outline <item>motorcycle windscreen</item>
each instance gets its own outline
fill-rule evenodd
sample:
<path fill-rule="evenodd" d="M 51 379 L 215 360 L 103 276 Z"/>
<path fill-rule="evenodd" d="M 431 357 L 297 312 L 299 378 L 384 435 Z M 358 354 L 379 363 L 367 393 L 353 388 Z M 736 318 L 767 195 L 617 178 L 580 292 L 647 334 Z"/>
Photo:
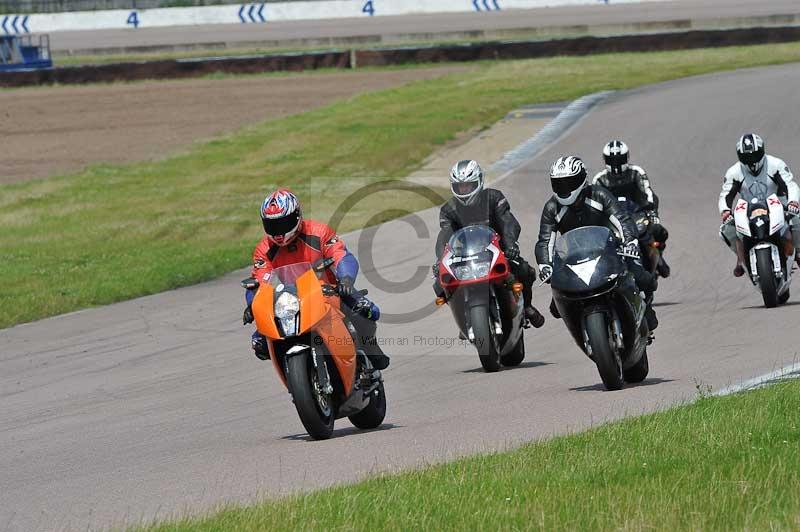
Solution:
<path fill-rule="evenodd" d="M 449 239 L 448 244 L 455 257 L 468 257 L 477 255 L 485 251 L 494 239 L 495 233 L 492 229 L 486 226 L 478 225 L 473 225 L 462 228 L 455 232 Z"/>
<path fill-rule="evenodd" d="M 572 230 L 559 237 L 555 245 L 555 253 L 551 283 L 553 289 L 566 294 L 583 294 L 599 291 L 613 282 L 625 272 L 625 265 L 617 253 L 616 239 L 607 227 L 589 226 Z"/>

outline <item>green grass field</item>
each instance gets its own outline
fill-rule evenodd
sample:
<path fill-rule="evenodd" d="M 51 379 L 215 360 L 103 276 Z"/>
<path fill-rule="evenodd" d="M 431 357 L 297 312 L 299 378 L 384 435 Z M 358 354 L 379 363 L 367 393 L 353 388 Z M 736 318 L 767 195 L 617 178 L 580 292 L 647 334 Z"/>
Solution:
<path fill-rule="evenodd" d="M 643 54 L 620 54 L 518 61 L 478 63 L 474 70 L 354 98 L 303 114 L 255 125 L 221 140 L 212 141 L 165 160 L 129 165 L 95 165 L 78 174 L 0 187 L 0 327 L 205 281 L 248 264 L 252 248 L 262 234 L 256 208 L 267 191 L 279 185 L 292 187 L 303 199 L 307 216 L 327 220 L 343 198 L 362 187 L 391 177 L 406 176 L 437 148 L 466 130 L 490 125 L 521 104 L 569 100 L 598 90 L 623 89 L 686 76 L 735 68 L 800 61 L 800 43 Z M 431 206 L 427 198 L 386 192 L 358 205 L 339 228 L 343 232 L 402 212 Z M 404 209 L 387 211 L 401 203 Z"/>
<path fill-rule="evenodd" d="M 333 488 L 244 508 L 228 509 L 210 517 L 180 521 L 144 529 L 150 532 L 177 532 L 275 530 L 657 530 L 800 530 L 800 382 L 794 381 L 755 391 L 721 398 L 705 397 L 690 405 L 647 416 L 625 420 L 574 435 L 528 445 L 511 452 L 479 456 L 404 474 L 379 476 L 357 484 Z"/>

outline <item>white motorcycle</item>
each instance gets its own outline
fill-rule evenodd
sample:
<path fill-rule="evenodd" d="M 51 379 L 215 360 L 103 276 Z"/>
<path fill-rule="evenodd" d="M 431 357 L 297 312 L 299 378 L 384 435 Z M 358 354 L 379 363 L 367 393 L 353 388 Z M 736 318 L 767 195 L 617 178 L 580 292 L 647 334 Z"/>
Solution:
<path fill-rule="evenodd" d="M 794 247 L 786 243 L 785 234 L 789 229 L 783 205 L 777 195 L 773 194 L 766 198 L 754 197 L 749 202 L 740 198 L 734 209 L 734 222 L 739 237 L 743 245 L 746 259 L 745 266 L 752 282 L 761 292 L 765 306 L 771 308 L 784 303 L 789 299 Z"/>

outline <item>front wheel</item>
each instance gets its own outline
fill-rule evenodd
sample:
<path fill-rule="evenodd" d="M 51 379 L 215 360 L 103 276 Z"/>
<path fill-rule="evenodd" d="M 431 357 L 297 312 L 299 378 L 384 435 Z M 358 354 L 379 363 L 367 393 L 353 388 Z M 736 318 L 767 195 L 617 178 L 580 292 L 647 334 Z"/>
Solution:
<path fill-rule="evenodd" d="M 524 335 L 521 335 L 519 340 L 511 352 L 501 357 L 501 362 L 503 365 L 508 367 L 517 366 L 525 359 L 525 352 Z"/>
<path fill-rule="evenodd" d="M 624 380 L 621 362 L 612 348 L 607 317 L 604 312 L 594 312 L 587 315 L 585 321 L 586 332 L 593 359 L 597 365 L 598 371 L 607 390 L 620 390 L 624 384 Z"/>
<path fill-rule="evenodd" d="M 470 322 L 474 336 L 474 342 L 477 349 L 480 361 L 482 366 L 486 372 L 495 372 L 499 371 L 501 365 L 499 348 L 497 344 L 496 336 L 494 333 L 488 308 L 484 306 L 475 306 L 470 311 Z"/>
<path fill-rule="evenodd" d="M 778 299 L 776 283 L 773 267 L 772 256 L 772 251 L 769 247 L 756 250 L 757 273 L 759 278 L 759 283 L 765 307 L 770 308 L 775 308 L 778 304 Z"/>
<path fill-rule="evenodd" d="M 631 383 L 638 383 L 643 381 L 647 376 L 649 372 L 649 363 L 646 349 L 640 359 L 636 364 L 623 372 L 624 378 L 625 381 Z"/>
<path fill-rule="evenodd" d="M 305 354 L 300 354 L 287 359 L 287 383 L 295 404 L 296 409 L 302 423 L 310 436 L 316 440 L 326 439 L 330 438 L 333 432 L 335 417 L 333 398 L 328 394 L 323 393 L 320 387 L 316 369 L 313 365 L 311 357 Z"/>
<path fill-rule="evenodd" d="M 360 429 L 371 429 L 376 428 L 381 425 L 385 417 L 386 411 L 386 399 L 384 387 L 384 383 L 382 381 L 371 394 L 369 404 L 362 410 L 356 414 L 349 416 L 349 419 L 354 426 Z"/>
<path fill-rule="evenodd" d="M 779 296 L 778 300 L 779 304 L 784 304 L 789 300 L 790 296 L 790 290 L 787 288 L 785 292 Z"/>

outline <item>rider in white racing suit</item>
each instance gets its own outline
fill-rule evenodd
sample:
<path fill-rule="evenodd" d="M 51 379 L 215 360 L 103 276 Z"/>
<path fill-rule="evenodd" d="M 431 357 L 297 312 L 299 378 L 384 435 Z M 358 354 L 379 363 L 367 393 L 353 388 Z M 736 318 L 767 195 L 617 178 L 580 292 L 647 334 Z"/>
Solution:
<path fill-rule="evenodd" d="M 795 260 L 800 266 L 800 190 L 787 164 L 779 158 L 766 154 L 764 141 L 760 136 L 750 133 L 741 137 L 737 144 L 737 154 L 739 162 L 730 167 L 726 173 L 719 199 L 719 209 L 723 223 L 720 229 L 720 236 L 737 256 L 737 264 L 733 274 L 737 277 L 742 276 L 745 271 L 743 266 L 744 254 L 733 220 L 732 208 L 734 199 L 738 195 L 747 202 L 754 197 L 766 197 L 776 193 L 790 215 L 789 224 L 791 231 L 786 233 L 787 240 L 791 238 L 796 251 Z"/>

